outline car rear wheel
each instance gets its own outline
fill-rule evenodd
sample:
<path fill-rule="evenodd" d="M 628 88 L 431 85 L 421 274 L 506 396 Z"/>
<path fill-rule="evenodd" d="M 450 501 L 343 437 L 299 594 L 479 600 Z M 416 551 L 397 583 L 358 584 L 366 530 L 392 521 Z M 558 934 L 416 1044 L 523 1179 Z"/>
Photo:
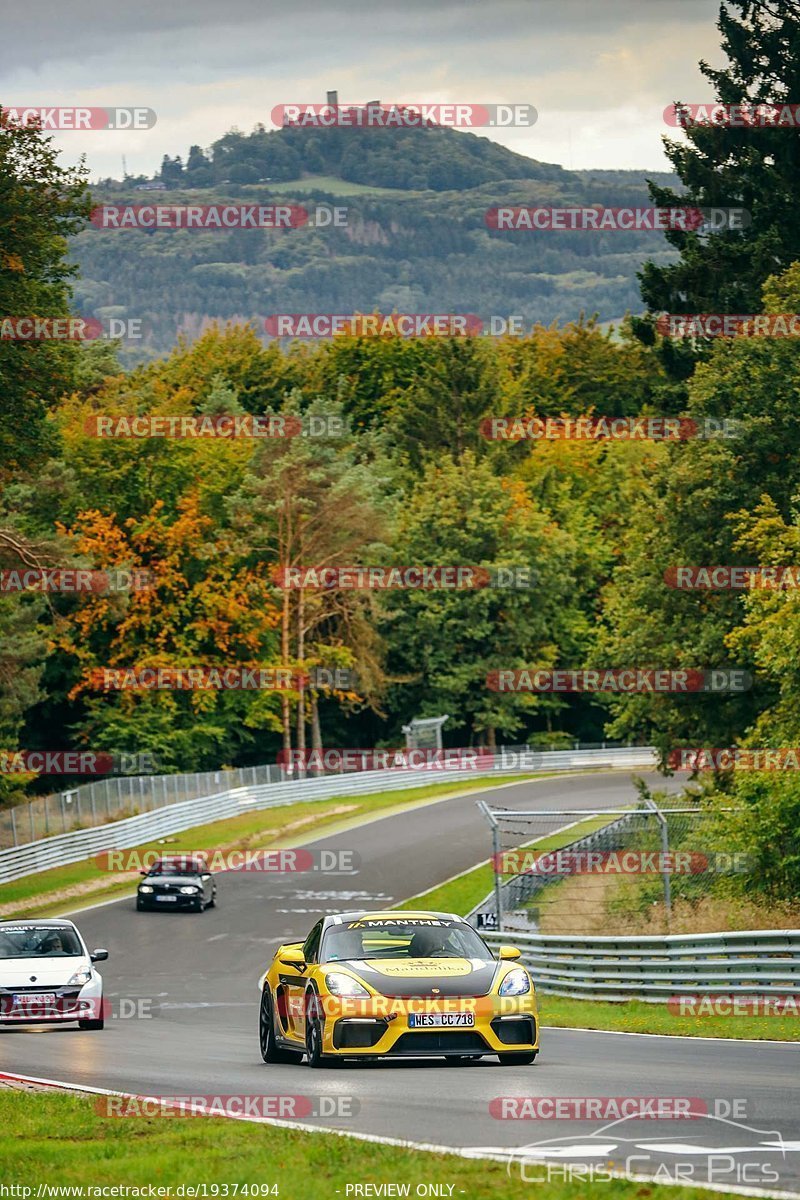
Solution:
<path fill-rule="evenodd" d="M 528 1065 L 534 1062 L 539 1051 L 529 1051 L 531 1052 L 501 1053 L 497 1055 L 502 1065 Z"/>
<path fill-rule="evenodd" d="M 303 1056 L 301 1051 L 290 1051 L 280 1048 L 276 1043 L 274 1028 L 274 1020 L 272 1000 L 269 986 L 265 985 L 261 998 L 259 1018 L 259 1038 L 262 1060 L 267 1063 L 299 1063 Z"/>

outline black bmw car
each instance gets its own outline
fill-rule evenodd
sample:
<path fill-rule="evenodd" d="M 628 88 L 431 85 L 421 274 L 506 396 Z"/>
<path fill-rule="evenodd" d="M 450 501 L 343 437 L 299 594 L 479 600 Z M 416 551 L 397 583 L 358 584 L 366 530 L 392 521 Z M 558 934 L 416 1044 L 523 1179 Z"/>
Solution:
<path fill-rule="evenodd" d="M 200 912 L 209 907 L 214 907 L 216 902 L 216 885 L 211 874 L 205 865 L 199 863 L 162 860 L 155 863 L 149 871 L 142 872 L 143 878 L 137 889 L 137 911 L 161 909 L 165 910 L 184 909 Z"/>

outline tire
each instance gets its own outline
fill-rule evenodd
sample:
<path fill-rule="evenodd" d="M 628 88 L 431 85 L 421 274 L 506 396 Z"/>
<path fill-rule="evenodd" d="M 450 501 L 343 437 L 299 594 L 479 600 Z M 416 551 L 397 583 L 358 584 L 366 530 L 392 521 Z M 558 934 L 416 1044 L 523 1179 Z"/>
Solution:
<path fill-rule="evenodd" d="M 262 1060 L 267 1063 L 297 1063 L 301 1062 L 303 1055 L 301 1051 L 290 1051 L 284 1050 L 276 1045 L 274 1030 L 274 1020 L 271 993 L 267 984 L 262 992 L 259 1016 L 259 1040 Z"/>
<path fill-rule="evenodd" d="M 199 913 L 205 912 L 205 906 L 202 897 L 200 900 L 196 901 L 192 911 Z"/>
<path fill-rule="evenodd" d="M 209 908 L 216 908 L 216 893 L 212 893 L 212 895 L 208 905 Z"/>
<path fill-rule="evenodd" d="M 320 1068 L 328 1065 L 330 1061 L 330 1056 L 326 1056 L 322 1053 L 323 1035 L 323 1023 L 319 1013 L 318 998 L 315 992 L 310 992 L 307 997 L 305 1031 L 306 1055 L 308 1066 L 312 1068 Z"/>
<path fill-rule="evenodd" d="M 136 906 L 136 910 L 137 912 L 141 912 L 145 910 L 145 906 L 137 899 Z"/>
<path fill-rule="evenodd" d="M 528 1065 L 533 1063 L 537 1057 L 538 1051 L 528 1051 L 530 1052 L 504 1053 L 497 1054 L 502 1065 Z"/>
<path fill-rule="evenodd" d="M 102 1019 L 79 1019 L 78 1022 L 79 1029 L 84 1030 L 102 1030 L 104 1027 L 104 1020 Z"/>

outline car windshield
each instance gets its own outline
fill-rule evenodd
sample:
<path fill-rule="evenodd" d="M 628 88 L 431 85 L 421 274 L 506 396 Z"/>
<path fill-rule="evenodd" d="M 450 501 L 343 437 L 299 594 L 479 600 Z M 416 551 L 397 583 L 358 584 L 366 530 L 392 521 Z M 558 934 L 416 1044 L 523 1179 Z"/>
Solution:
<path fill-rule="evenodd" d="M 51 957 L 67 957 L 84 955 L 84 951 L 74 930 L 67 928 L 57 928 L 33 925 L 20 925 L 0 929 L 0 959 Z"/>
<path fill-rule="evenodd" d="M 154 867 L 149 871 L 149 875 L 171 875 L 176 876 L 197 875 L 201 872 L 198 864 L 194 863 L 166 862 L 161 862 L 154 865 Z"/>
<path fill-rule="evenodd" d="M 320 962 L 326 962 L 375 958 L 461 958 L 490 960 L 492 955 L 477 933 L 466 923 L 448 919 L 414 919 L 402 920 L 365 918 L 329 927 L 324 933 L 320 958 Z"/>

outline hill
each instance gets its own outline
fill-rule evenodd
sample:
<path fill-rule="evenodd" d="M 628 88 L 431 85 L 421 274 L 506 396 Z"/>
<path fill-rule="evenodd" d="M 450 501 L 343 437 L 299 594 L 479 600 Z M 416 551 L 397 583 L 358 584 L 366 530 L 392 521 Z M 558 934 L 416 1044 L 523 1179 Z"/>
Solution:
<path fill-rule="evenodd" d="M 166 188 L 152 196 L 139 189 L 147 180 L 104 180 L 94 191 L 95 203 L 215 204 L 225 202 L 347 205 L 345 228 L 211 231 L 104 231 L 91 228 L 75 237 L 72 250 L 81 270 L 74 308 L 84 316 L 142 319 L 146 338 L 125 346 L 128 361 L 168 351 L 180 332 L 194 337 L 210 320 L 254 321 L 261 330 L 264 316 L 284 312 L 404 311 L 520 315 L 526 323 L 573 320 L 581 311 L 597 312 L 602 321 L 619 320 L 627 310 L 642 310 L 635 274 L 644 258 L 668 259 L 672 255 L 659 233 L 505 233 L 487 229 L 485 210 L 500 205 L 649 204 L 644 174 L 631 171 L 572 171 L 514 153 L 484 137 L 449 129 L 361 130 L 280 129 L 270 133 L 259 127 L 249 135 L 232 130 L 206 151 L 193 145 L 185 159 L 165 157 L 158 180 Z"/>

